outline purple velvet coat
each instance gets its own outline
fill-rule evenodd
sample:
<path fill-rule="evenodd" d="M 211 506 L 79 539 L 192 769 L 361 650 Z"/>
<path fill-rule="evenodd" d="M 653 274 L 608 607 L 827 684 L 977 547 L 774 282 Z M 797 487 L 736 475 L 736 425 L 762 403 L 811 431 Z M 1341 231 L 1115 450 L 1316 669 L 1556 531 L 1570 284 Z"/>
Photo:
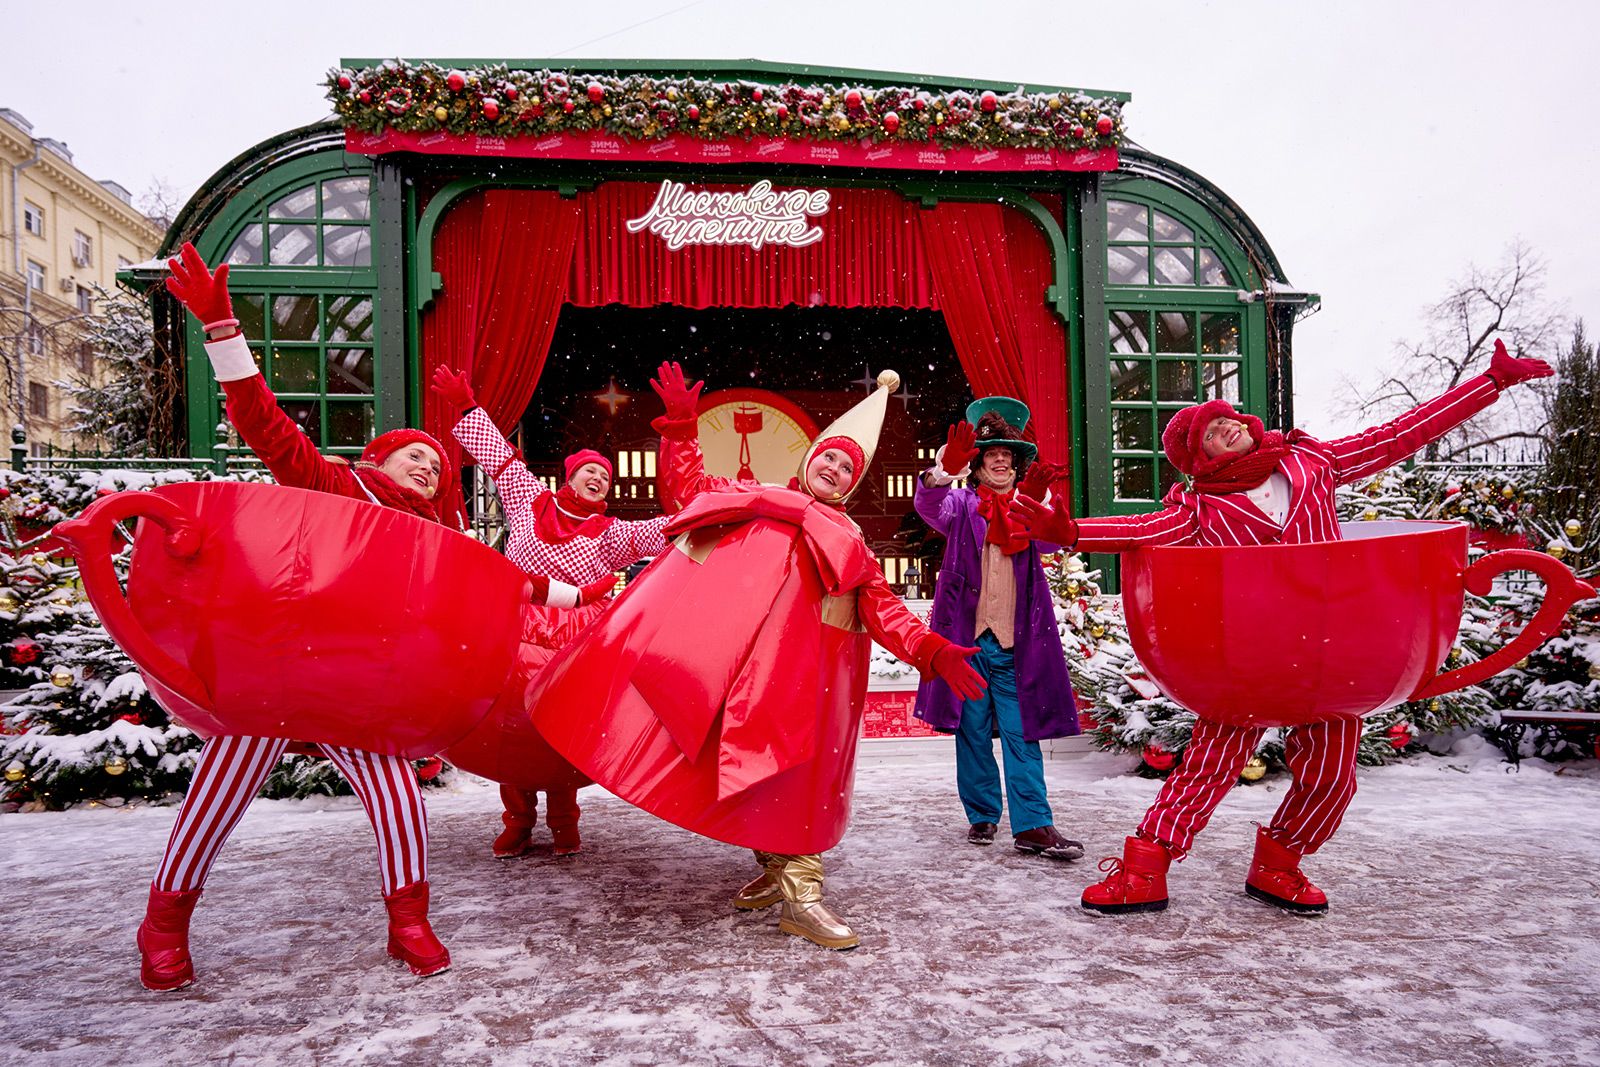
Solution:
<path fill-rule="evenodd" d="M 1025 740 L 1034 741 L 1075 735 L 1080 732 L 1074 698 L 1037 543 L 1031 543 L 1027 549 L 1012 556 L 1017 591 L 1014 643 L 1016 686 Z M 937 633 L 962 646 L 973 646 L 981 578 L 981 551 L 988 524 L 979 514 L 976 490 L 953 487 L 927 487 L 919 478 L 914 500 L 917 511 L 932 528 L 947 538 L 929 625 Z M 936 677 L 919 687 L 914 714 L 939 731 L 953 732 L 959 727 L 962 703 L 946 683 Z"/>

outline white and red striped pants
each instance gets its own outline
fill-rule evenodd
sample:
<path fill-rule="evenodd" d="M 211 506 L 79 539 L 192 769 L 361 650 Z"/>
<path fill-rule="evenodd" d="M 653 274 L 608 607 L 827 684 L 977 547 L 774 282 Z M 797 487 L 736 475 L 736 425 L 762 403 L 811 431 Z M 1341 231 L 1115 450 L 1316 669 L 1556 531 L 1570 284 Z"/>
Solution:
<path fill-rule="evenodd" d="M 158 891 L 179 892 L 202 888 L 213 861 L 289 744 L 285 739 L 240 736 L 206 739 L 153 885 Z M 422 795 L 413 768 L 407 760 L 352 748 L 323 745 L 319 746 L 353 788 L 369 816 L 377 838 L 383 895 L 388 896 L 398 889 L 427 878 L 427 821 Z"/>
<path fill-rule="evenodd" d="M 1335 833 L 1356 790 L 1355 765 L 1362 724 L 1358 718 L 1294 727 L 1285 732 L 1285 758 L 1294 781 L 1266 830 L 1277 843 L 1301 855 L 1313 853 Z M 1240 772 L 1259 744 L 1264 728 L 1220 725 L 1203 720 L 1197 720 L 1190 744 L 1138 828 L 1139 836 L 1162 843 L 1176 859 L 1182 859 L 1221 801 L 1239 780 Z"/>

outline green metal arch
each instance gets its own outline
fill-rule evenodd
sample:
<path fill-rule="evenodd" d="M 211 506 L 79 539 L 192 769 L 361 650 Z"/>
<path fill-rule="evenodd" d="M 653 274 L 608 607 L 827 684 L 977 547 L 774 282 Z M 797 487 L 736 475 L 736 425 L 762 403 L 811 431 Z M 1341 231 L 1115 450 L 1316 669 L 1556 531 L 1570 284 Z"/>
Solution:
<path fill-rule="evenodd" d="M 1179 190 L 1147 178 L 1120 178 L 1107 181 L 1103 186 L 1106 199 L 1127 200 L 1155 207 L 1189 225 L 1203 241 L 1223 257 L 1231 276 L 1238 282 L 1233 288 L 1205 287 L 1214 292 L 1225 292 L 1230 301 L 1236 300 L 1235 290 L 1258 288 L 1262 283 L 1260 273 L 1238 236 L 1215 216 L 1208 205 Z M 1188 292 L 1189 286 L 1160 286 L 1161 290 L 1175 289 Z M 1118 289 L 1108 282 L 1108 292 Z"/>

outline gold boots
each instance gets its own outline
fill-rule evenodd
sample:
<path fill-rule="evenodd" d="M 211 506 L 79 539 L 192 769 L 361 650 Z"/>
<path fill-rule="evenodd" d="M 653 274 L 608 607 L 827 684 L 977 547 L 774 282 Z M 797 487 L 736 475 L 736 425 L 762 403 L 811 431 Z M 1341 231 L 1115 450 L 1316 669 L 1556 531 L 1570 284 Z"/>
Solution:
<path fill-rule="evenodd" d="M 820 855 L 780 855 L 756 851 L 756 858 L 764 867 L 763 873 L 740 890 L 733 902 L 736 908 L 753 911 L 783 901 L 779 925 L 781 932 L 801 937 L 828 948 L 840 950 L 852 948 L 859 944 L 859 936 L 840 918 L 822 903 L 823 868 Z"/>

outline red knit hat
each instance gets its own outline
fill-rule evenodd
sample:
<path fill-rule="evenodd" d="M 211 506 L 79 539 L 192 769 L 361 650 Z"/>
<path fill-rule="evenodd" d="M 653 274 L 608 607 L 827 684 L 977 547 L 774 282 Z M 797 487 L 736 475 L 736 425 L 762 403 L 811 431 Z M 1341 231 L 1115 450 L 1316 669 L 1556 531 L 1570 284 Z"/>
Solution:
<path fill-rule="evenodd" d="M 1179 410 L 1168 423 L 1162 434 L 1162 442 L 1167 458 L 1178 470 L 1191 477 L 1201 477 L 1213 473 L 1233 460 L 1235 455 L 1207 457 L 1202 449 L 1202 440 L 1206 429 L 1212 420 L 1219 417 L 1234 419 L 1244 424 L 1253 441 L 1259 445 L 1263 438 L 1264 428 L 1262 421 L 1253 415 L 1238 413 L 1227 400 L 1215 399 Z"/>
<path fill-rule="evenodd" d="M 812 451 L 813 456 L 818 455 L 825 450 L 830 448 L 845 452 L 853 460 L 856 478 L 862 477 L 866 466 L 863 449 L 860 444 L 848 437 L 842 436 L 833 436 L 818 442 Z"/>
<path fill-rule="evenodd" d="M 595 463 L 604 467 L 609 477 L 614 477 L 614 470 L 612 462 L 606 457 L 597 451 L 590 449 L 584 449 L 565 458 L 564 463 L 564 479 L 570 481 L 574 473 L 578 468 L 587 463 Z"/>
<path fill-rule="evenodd" d="M 421 443 L 433 449 L 440 459 L 441 466 L 435 493 L 429 502 L 441 522 L 462 529 L 463 517 L 454 503 L 457 498 L 452 470 L 446 450 L 435 437 L 419 429 L 401 428 L 378 435 L 363 450 L 359 462 L 378 467 L 397 450 L 410 444 Z"/>

